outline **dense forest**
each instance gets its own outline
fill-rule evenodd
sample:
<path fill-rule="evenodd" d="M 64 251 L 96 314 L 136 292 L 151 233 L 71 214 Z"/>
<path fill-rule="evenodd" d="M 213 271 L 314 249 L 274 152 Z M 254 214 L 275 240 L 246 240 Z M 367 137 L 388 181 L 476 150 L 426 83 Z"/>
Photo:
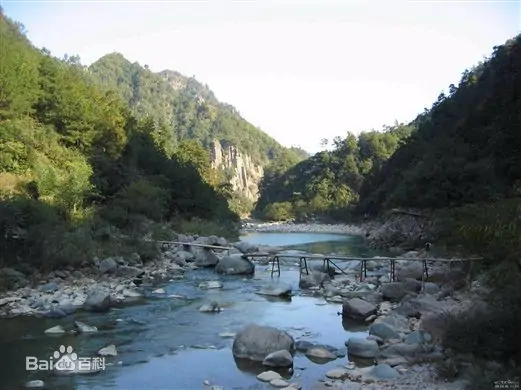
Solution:
<path fill-rule="evenodd" d="M 24 34 L 23 26 L 0 14 L 0 186 L 0 265 L 13 265 L 23 263 L 52 268 L 67 264 L 78 264 L 113 251 L 138 250 L 145 259 L 154 246 L 127 247 L 136 244 L 132 237 L 141 237 L 148 232 L 160 236 L 164 231 L 159 227 L 167 226 L 179 232 L 235 236 L 239 216 L 230 210 L 228 202 L 232 195 L 211 166 L 209 153 L 197 138 L 175 137 L 168 125 L 153 115 L 162 105 L 156 102 L 150 106 L 136 96 L 151 90 L 133 89 L 134 105 L 129 106 L 117 91 L 102 87 L 97 79 L 81 65 L 76 57 L 53 58 L 47 50 L 34 48 Z M 244 127 L 246 123 L 231 111 L 221 111 L 215 113 L 221 116 L 220 130 L 214 127 L 216 133 L 226 130 L 230 134 L 244 130 L 240 127 L 230 128 L 223 121 L 235 121 Z M 286 151 L 256 129 L 245 129 L 265 142 L 249 140 L 275 153 Z M 186 99 L 175 104 L 190 104 Z M 122 235 L 129 240 L 114 240 Z M 93 69 L 102 67 L 100 62 Z M 192 121 L 194 127 L 200 122 Z"/>
<path fill-rule="evenodd" d="M 261 183 L 261 193 L 254 213 L 262 218 L 274 220 L 304 219 L 314 216 L 327 216 L 337 219 L 348 218 L 359 199 L 359 193 L 365 178 L 371 173 L 380 170 L 383 164 L 409 137 L 414 127 L 397 123 L 393 126 L 387 127 L 381 131 L 363 132 L 358 137 L 349 133 L 345 139 L 338 137 L 333 140 L 333 149 L 329 151 L 322 151 L 303 161 L 299 162 L 277 159 L 272 166 L 265 170 L 265 174 Z"/>
<path fill-rule="evenodd" d="M 256 210 L 257 215 L 270 219 L 287 219 L 311 214 L 328 215 L 345 218 L 353 215 L 341 212 L 346 210 L 375 215 L 396 207 L 439 209 L 483 201 L 493 201 L 520 196 L 521 187 L 521 35 L 495 48 L 491 56 L 463 74 L 458 86 L 450 85 L 448 94 L 442 93 L 433 105 L 408 125 L 397 124 L 380 132 L 363 133 L 357 138 L 350 133 L 345 139 L 336 139 L 333 151 L 319 153 L 286 171 L 268 172 L 262 184 L 262 190 Z"/>

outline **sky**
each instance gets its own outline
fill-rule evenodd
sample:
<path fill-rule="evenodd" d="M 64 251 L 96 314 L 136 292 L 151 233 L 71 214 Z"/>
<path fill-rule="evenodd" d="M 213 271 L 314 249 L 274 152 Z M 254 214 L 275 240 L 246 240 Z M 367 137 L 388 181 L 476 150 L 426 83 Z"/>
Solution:
<path fill-rule="evenodd" d="M 151 71 L 176 70 L 209 85 L 219 100 L 234 105 L 247 120 L 287 146 L 298 145 L 310 152 L 321 150 L 321 139 L 381 128 L 396 121 L 408 122 L 436 100 L 438 95 L 452 83 L 458 84 L 462 72 L 490 54 L 493 48 L 521 32 L 521 1 L 501 1 L 313 0 L 242 1 L 220 0 L 196 1 L 44 1 L 0 0 L 7 16 L 24 24 L 30 39 L 36 47 L 46 47 L 56 56 L 79 55 L 83 64 L 88 65 L 105 54 L 118 51 L 131 61 L 150 66 Z"/>

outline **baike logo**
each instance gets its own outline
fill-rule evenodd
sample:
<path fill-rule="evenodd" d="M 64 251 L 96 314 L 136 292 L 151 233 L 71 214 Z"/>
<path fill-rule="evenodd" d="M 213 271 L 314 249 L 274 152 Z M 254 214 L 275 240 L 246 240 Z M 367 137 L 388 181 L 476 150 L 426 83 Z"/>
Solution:
<path fill-rule="evenodd" d="M 72 347 L 62 345 L 47 359 L 39 359 L 33 356 L 27 356 L 25 364 L 27 371 L 54 371 L 66 373 L 79 373 L 96 372 L 105 370 L 105 358 L 101 357 L 80 357 L 74 352 Z"/>

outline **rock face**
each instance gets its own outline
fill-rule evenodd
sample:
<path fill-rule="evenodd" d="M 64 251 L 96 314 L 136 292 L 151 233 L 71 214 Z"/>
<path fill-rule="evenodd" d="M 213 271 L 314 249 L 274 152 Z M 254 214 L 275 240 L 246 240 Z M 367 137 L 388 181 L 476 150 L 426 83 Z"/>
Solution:
<path fill-rule="evenodd" d="M 216 266 L 215 271 L 220 274 L 236 275 L 237 274 L 253 274 L 255 268 L 253 263 L 239 255 L 232 255 L 221 258 Z"/>
<path fill-rule="evenodd" d="M 255 164 L 252 160 L 249 155 L 240 152 L 236 146 L 229 143 L 213 140 L 210 146 L 210 151 L 212 167 L 225 172 L 234 191 L 241 193 L 250 200 L 257 200 L 259 191 L 259 184 L 264 172 L 262 166 Z"/>
<path fill-rule="evenodd" d="M 273 327 L 253 325 L 249 325 L 238 332 L 234 340 L 232 349 L 234 357 L 263 362 L 268 355 L 276 352 L 280 353 L 281 350 L 285 350 L 291 353 L 295 350 L 295 344 L 293 338 L 287 332 L 279 330 Z"/>

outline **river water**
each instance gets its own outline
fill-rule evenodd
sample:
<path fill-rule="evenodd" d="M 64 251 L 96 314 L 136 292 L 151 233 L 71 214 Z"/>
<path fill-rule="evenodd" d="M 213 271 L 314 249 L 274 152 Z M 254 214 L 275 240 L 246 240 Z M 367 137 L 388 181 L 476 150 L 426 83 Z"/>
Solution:
<path fill-rule="evenodd" d="M 60 319 L 17 318 L 0 320 L 0 390 L 21 389 L 27 380 L 42 379 L 51 389 L 204 389 L 203 381 L 229 389 L 262 389 L 271 387 L 258 381 L 254 376 L 263 371 L 262 367 L 236 361 L 231 352 L 232 338 L 221 337 L 219 333 L 237 331 L 249 323 L 274 326 L 286 330 L 295 338 L 342 348 L 348 337 L 364 335 L 366 330 L 342 322 L 342 317 L 336 313 L 341 309 L 339 304 L 326 304 L 323 298 L 307 296 L 298 289 L 299 272 L 297 262 L 283 264 L 280 278 L 271 279 L 268 266 L 257 265 L 255 277 L 220 276 L 207 269 L 187 272 L 185 279 L 167 283 L 162 286 L 166 291 L 164 298 L 150 294 L 141 302 L 101 314 L 79 313 Z M 366 248 L 359 237 L 331 234 L 293 233 L 249 233 L 240 239 L 256 244 L 280 246 L 315 253 L 334 253 L 357 256 L 383 255 Z M 95 356 L 96 351 L 109 344 L 116 344 L 118 356 L 106 359 L 106 370 L 97 374 L 58 376 L 41 371 L 33 373 L 25 370 L 26 355 L 46 359 L 62 345 L 71 346 L 80 358 Z M 301 383 L 306 389 L 329 370 L 348 362 L 348 356 L 323 365 L 314 363 L 300 353 L 295 356 L 294 373 L 284 376 Z M 289 301 L 265 297 L 255 294 L 259 287 L 279 281 L 292 284 L 295 296 Z M 71 330 L 75 320 L 98 326 L 99 332 L 91 334 L 49 336 L 44 334 L 45 329 L 60 324 Z M 225 309 L 219 313 L 204 313 L 197 310 L 202 304 L 212 300 L 219 302 Z M 220 280 L 225 288 L 217 290 L 201 290 L 197 285 L 204 280 Z M 167 297 L 172 294 L 183 295 L 186 299 Z"/>

